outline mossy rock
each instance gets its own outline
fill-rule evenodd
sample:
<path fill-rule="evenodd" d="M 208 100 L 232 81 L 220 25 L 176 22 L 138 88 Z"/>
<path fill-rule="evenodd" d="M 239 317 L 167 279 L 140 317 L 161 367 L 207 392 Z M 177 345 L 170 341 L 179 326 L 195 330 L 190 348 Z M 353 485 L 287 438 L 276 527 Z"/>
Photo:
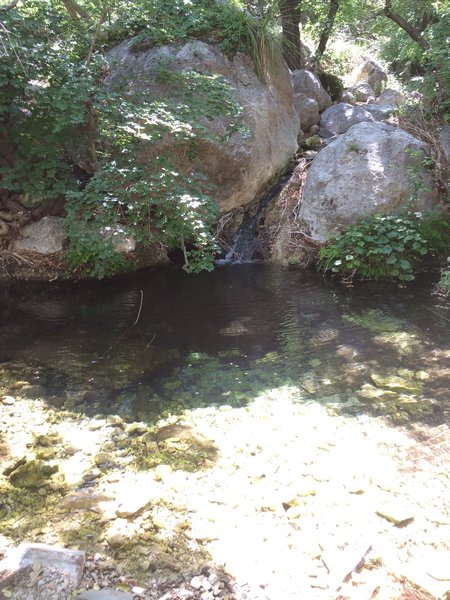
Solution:
<path fill-rule="evenodd" d="M 62 442 L 62 438 L 60 434 L 56 432 L 49 433 L 35 436 L 35 440 L 34 443 L 36 446 L 40 446 L 45 448 L 49 448 L 59 444 Z"/>
<path fill-rule="evenodd" d="M 393 391 L 398 392 L 417 393 L 421 391 L 421 386 L 419 382 L 402 377 L 394 375 L 390 375 L 382 376 L 372 372 L 371 377 L 372 380 L 378 388 L 387 388 Z"/>
<path fill-rule="evenodd" d="M 39 460 L 33 460 L 19 466 L 9 477 L 10 483 L 16 487 L 31 489 L 36 489 L 43 486 L 48 478 L 58 471 L 58 467 L 49 465 Z"/>

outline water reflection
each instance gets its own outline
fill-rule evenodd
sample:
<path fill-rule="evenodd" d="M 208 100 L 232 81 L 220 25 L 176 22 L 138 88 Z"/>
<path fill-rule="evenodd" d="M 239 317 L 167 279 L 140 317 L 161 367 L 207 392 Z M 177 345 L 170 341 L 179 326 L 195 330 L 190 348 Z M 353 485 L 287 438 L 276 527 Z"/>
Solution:
<path fill-rule="evenodd" d="M 10 285 L 0 289 L 0 353 L 4 391 L 20 379 L 53 404 L 93 414 L 116 412 L 129 419 L 154 419 L 168 411 L 175 412 L 194 406 L 214 403 L 244 405 L 265 391 L 291 386 L 302 400 L 313 400 L 328 405 L 330 409 L 355 414 L 366 412 L 386 415 L 394 421 L 420 420 L 438 423 L 448 419 L 450 336 L 448 316 L 430 297 L 431 282 L 421 281 L 402 289 L 392 284 L 364 283 L 350 290 L 309 272 L 287 272 L 264 265 L 221 266 L 215 272 L 191 276 L 174 269 L 154 270 L 127 280 L 74 285 Z"/>

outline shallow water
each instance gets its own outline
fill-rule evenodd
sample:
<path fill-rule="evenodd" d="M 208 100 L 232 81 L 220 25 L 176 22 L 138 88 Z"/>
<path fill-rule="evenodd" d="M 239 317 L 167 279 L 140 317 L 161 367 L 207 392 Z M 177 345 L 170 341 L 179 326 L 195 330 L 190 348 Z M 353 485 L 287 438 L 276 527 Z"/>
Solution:
<path fill-rule="evenodd" d="M 402 288 L 394 284 L 364 283 L 350 289 L 310 272 L 286 271 L 260 264 L 218 266 L 215 272 L 192 276 L 172 268 L 149 271 L 124 280 L 83 284 L 18 284 L 0 287 L 0 384 L 5 394 L 11 387 L 26 396 L 43 397 L 52 405 L 90 414 L 118 414 L 127 419 L 152 420 L 190 408 L 212 404 L 242 406 L 270 390 L 275 399 L 278 390 L 289 388 L 299 402 L 316 401 L 339 413 L 385 415 L 397 424 L 420 421 L 432 424 L 447 422 L 450 410 L 450 313 L 431 296 L 432 282 L 424 278 Z"/>

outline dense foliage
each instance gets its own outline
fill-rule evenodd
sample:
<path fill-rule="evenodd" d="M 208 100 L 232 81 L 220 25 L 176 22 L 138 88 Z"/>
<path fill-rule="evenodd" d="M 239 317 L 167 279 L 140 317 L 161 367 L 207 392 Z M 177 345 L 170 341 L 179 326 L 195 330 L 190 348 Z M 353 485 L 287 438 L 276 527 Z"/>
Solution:
<path fill-rule="evenodd" d="M 126 96 L 102 85 L 108 70 L 104 52 L 119 42 L 134 36 L 133 47 L 136 52 L 162 44 L 197 39 L 213 42 L 229 57 L 239 51 L 250 53 L 263 80 L 280 35 L 286 36 L 293 19 L 301 21 L 301 34 L 322 50 L 316 56 L 318 73 L 329 78 L 331 72 L 342 75 L 351 58 L 326 45 L 329 35 L 351 37 L 356 45 L 377 42 L 390 66 L 408 82 L 413 74 L 420 76 L 430 111 L 445 119 L 450 119 L 449 0 L 366 0 L 330 0 L 326 2 L 279 0 L 116 0 L 20 0 L 0 12 L 0 195 L 17 194 L 27 206 L 46 205 L 56 199 L 64 199 L 70 240 L 67 259 L 75 270 L 101 278 L 126 267 L 126 261 L 118 255 L 105 231 L 116 226 L 131 232 L 140 243 L 159 243 L 167 249 L 182 248 L 187 270 L 211 269 L 216 247 L 212 231 L 217 212 L 207 181 L 194 171 L 180 169 L 170 156 L 156 153 L 151 162 L 141 160 L 141 140 L 155 144 L 169 134 L 183 145 L 187 158 L 194 156 L 197 143 L 209 135 L 205 122 L 228 114 L 228 136 L 240 130 L 239 110 L 224 79 L 193 73 L 176 74 L 165 64 L 156 75 L 168 86 L 171 98 Z M 420 44 L 386 14 L 388 5 L 418 32 Z M 289 54 L 299 38 L 284 44 Z"/>
<path fill-rule="evenodd" d="M 3 14 L 0 74 L 1 97 L 0 118 L 3 143 L 0 158 L 0 191 L 18 193 L 29 206 L 65 197 L 70 243 L 67 258 L 74 269 L 98 277 L 109 275 L 126 266 L 123 258 L 114 251 L 110 238 L 103 233 L 106 227 L 122 226 L 142 243 L 158 242 L 167 248 L 181 247 L 185 254 L 187 270 L 211 269 L 215 248 L 212 227 L 216 217 L 216 206 L 208 194 L 208 185 L 200 175 L 181 171 L 169 156 L 159 153 L 149 164 L 140 159 L 140 140 L 145 139 L 148 145 L 169 135 L 186 147 L 186 155 L 194 155 L 197 141 L 211 136 L 205 123 L 227 114 L 228 136 L 240 129 L 239 109 L 226 82 L 218 77 L 189 72 L 180 74 L 161 64 L 156 75 L 170 91 L 170 98 L 145 98 L 137 93 L 126 97 L 101 83 L 109 68 L 102 55 L 108 47 L 133 34 L 138 34 L 134 41 L 136 48 L 192 38 L 213 36 L 226 53 L 242 50 L 256 38 L 245 34 L 245 13 L 239 8 L 207 2 L 190 2 L 151 0 L 112 3 L 88 1 L 73 5 L 80 13 L 71 16 L 62 2 L 30 0 Z"/>
<path fill-rule="evenodd" d="M 401 281 L 409 281 L 414 279 L 414 271 L 426 255 L 434 255 L 446 251 L 450 244 L 450 225 L 441 213 L 422 214 L 417 213 L 406 216 L 391 216 L 375 215 L 358 224 L 353 225 L 337 238 L 332 240 L 319 251 L 319 268 L 341 276 L 350 280 L 354 277 L 365 279 L 397 279 Z"/>

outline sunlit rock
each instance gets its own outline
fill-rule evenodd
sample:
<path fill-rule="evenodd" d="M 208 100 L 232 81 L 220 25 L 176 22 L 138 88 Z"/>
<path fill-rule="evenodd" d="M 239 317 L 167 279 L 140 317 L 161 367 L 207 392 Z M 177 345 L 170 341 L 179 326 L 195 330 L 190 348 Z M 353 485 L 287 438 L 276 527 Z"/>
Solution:
<path fill-rule="evenodd" d="M 378 99 L 379 104 L 383 104 L 400 105 L 406 103 L 406 96 L 399 91 L 392 88 L 385 88 L 380 95 Z"/>
<path fill-rule="evenodd" d="M 363 81 L 351 87 L 347 90 L 356 100 L 358 102 L 365 102 L 375 95 L 371 87 L 368 83 Z"/>
<path fill-rule="evenodd" d="M 351 126 L 364 121 L 372 122 L 376 119 L 362 106 L 354 106 L 344 103 L 340 103 L 330 107 L 322 114 L 320 123 L 322 128 L 326 129 L 333 134 L 342 134 L 348 131 Z"/>
<path fill-rule="evenodd" d="M 381 66 L 372 59 L 368 58 L 354 69 L 349 78 L 350 85 L 354 85 L 360 82 L 367 82 L 374 91 L 377 96 L 379 96 L 387 80 L 387 74 Z"/>
<path fill-rule="evenodd" d="M 170 84 L 161 85 L 157 70 L 163 65 L 168 72 L 176 76 L 190 71 L 205 76 L 218 75 L 229 84 L 236 101 L 242 108 L 242 120 L 249 134 L 235 133 L 228 141 L 200 140 L 196 143 L 196 155 L 186 164 L 186 150 L 180 149 L 180 144 L 176 137 L 168 135 L 157 144 L 141 139 L 142 158 L 148 157 L 149 164 L 155 153 L 170 155 L 170 160 L 187 173 L 197 172 L 206 175 L 211 185 L 211 194 L 222 212 L 249 203 L 286 164 L 297 150 L 297 136 L 300 128 L 298 116 L 294 109 L 292 80 L 288 69 L 280 56 L 276 57 L 266 83 L 262 83 L 250 58 L 238 53 L 233 59 L 227 58 L 216 46 L 197 41 L 187 43 L 182 46 L 176 45 L 157 46 L 139 51 L 132 40 L 127 40 L 108 52 L 107 57 L 111 70 L 104 83 L 125 95 L 140 92 L 156 100 L 171 101 Z M 203 119 L 208 134 L 225 135 L 229 114 L 219 118 Z M 198 98 L 199 105 L 205 98 Z"/>
<path fill-rule="evenodd" d="M 295 94 L 304 94 L 309 98 L 314 99 L 318 104 L 320 112 L 331 106 L 332 101 L 330 96 L 323 87 L 318 77 L 310 71 L 302 69 L 300 70 L 295 70 L 292 72 L 292 76 L 294 84 L 294 90 Z"/>
<path fill-rule="evenodd" d="M 326 147 L 316 156 L 308 172 L 298 218 L 308 227 L 312 239 L 322 242 L 370 214 L 395 214 L 413 210 L 419 211 L 432 209 L 437 204 L 431 175 L 422 164 L 428 153 L 428 146 L 403 130 L 380 123 L 363 123 L 356 124 Z"/>
<path fill-rule="evenodd" d="M 11 248 L 14 251 L 31 251 L 45 255 L 56 253 L 61 251 L 67 238 L 67 234 L 64 225 L 64 219 L 60 217 L 47 216 L 36 222 L 29 224 L 20 230 L 20 236 L 13 241 Z"/>

